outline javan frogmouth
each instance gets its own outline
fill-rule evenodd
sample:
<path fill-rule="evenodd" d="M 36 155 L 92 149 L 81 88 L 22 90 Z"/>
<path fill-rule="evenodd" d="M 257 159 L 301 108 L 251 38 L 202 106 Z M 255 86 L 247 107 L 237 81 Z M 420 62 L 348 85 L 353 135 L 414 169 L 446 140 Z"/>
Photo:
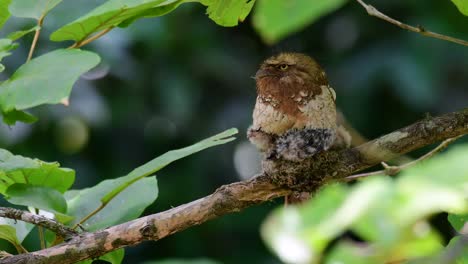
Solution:
<path fill-rule="evenodd" d="M 341 126 L 337 124 L 337 117 L 335 101 L 336 97 L 335 91 L 329 85 L 325 73 L 315 60 L 306 55 L 298 53 L 282 53 L 264 60 L 255 76 L 257 91 L 258 95 L 253 113 L 253 125 L 249 128 L 247 135 L 250 141 L 269 159 L 273 158 L 282 159 L 298 162 L 319 152 L 334 148 L 349 147 L 351 139 L 346 130 Z M 308 199 L 308 193 L 295 193 L 286 200 L 295 203 Z"/>

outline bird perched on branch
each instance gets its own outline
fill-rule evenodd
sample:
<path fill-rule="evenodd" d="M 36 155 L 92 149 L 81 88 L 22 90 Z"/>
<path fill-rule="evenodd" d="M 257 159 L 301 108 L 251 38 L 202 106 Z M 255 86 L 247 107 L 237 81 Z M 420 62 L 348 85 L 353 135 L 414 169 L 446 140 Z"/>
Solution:
<path fill-rule="evenodd" d="M 269 159 L 273 158 L 282 159 L 298 162 L 319 152 L 334 148 L 340 148 L 349 147 L 351 140 L 349 133 L 341 126 L 337 124 L 336 97 L 335 91 L 329 85 L 325 73 L 315 60 L 306 55 L 298 53 L 282 53 L 264 60 L 255 76 L 257 91 L 258 95 L 253 113 L 253 124 L 246 133 L 250 141 Z M 286 203 L 298 203 L 308 199 L 309 193 L 295 192 L 286 198 Z"/>
<path fill-rule="evenodd" d="M 267 158 L 279 158 L 298 162 L 319 152 L 327 150 L 333 146 L 339 147 L 349 145 L 349 136 L 344 129 L 337 125 L 337 118 L 335 101 L 336 97 L 335 91 L 329 85 L 325 73 L 315 60 L 308 56 L 300 53 L 282 53 L 264 60 L 255 76 L 256 84 L 258 94 L 253 114 L 253 124 L 249 129 L 247 133 L 248 138 L 260 151 L 265 153 Z"/>

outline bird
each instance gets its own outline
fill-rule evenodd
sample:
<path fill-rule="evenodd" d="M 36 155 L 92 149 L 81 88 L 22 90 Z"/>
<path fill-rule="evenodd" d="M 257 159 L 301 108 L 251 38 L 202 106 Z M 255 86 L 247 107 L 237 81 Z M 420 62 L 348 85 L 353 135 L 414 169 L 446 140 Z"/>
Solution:
<path fill-rule="evenodd" d="M 253 114 L 253 123 L 247 132 L 247 137 L 261 152 L 265 153 L 266 158 L 275 158 L 298 162 L 315 154 L 329 149 L 334 145 L 338 146 L 349 145 L 350 140 L 341 126 L 337 125 L 336 94 L 333 88 L 329 85 L 325 71 L 315 60 L 305 54 L 288 52 L 275 55 L 265 60 L 261 65 L 254 78 L 256 82 L 257 96 Z"/>
<path fill-rule="evenodd" d="M 336 94 L 333 88 L 329 84 L 326 74 L 322 67 L 311 57 L 301 53 L 287 52 L 275 55 L 265 60 L 260 66 L 254 77 L 256 84 L 257 96 L 252 117 L 254 122 L 247 131 L 247 137 L 267 159 L 281 159 L 295 162 L 299 162 L 316 154 L 334 148 L 341 148 L 350 147 L 351 137 L 344 127 L 337 123 Z M 295 192 L 290 196 L 286 197 L 286 203 L 297 203 L 305 200 L 310 196 L 303 192 Z"/>

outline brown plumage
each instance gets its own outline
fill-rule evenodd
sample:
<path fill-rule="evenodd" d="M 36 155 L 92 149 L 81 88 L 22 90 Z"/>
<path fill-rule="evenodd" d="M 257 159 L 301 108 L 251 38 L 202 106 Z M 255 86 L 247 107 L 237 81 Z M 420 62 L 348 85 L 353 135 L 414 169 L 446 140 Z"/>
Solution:
<path fill-rule="evenodd" d="M 326 150 L 331 146 L 336 137 L 336 120 L 335 93 L 328 83 L 326 76 L 322 68 L 313 59 L 306 55 L 298 53 L 282 53 L 264 61 L 257 72 L 255 77 L 258 94 L 253 114 L 253 124 L 248 133 L 249 138 L 261 151 L 266 153 L 268 157 L 275 157 L 298 161 L 312 155 L 319 151 Z"/>
<path fill-rule="evenodd" d="M 264 60 L 255 76 L 257 91 L 258 95 L 253 113 L 253 125 L 249 128 L 247 135 L 249 139 L 261 152 L 265 153 L 265 158 L 278 158 L 298 162 L 319 152 L 327 150 L 334 145 L 349 145 L 349 139 L 346 132 L 337 123 L 335 100 L 336 96 L 334 90 L 329 86 L 325 73 L 318 63 L 307 55 L 296 53 L 282 53 Z M 302 199 L 303 195 L 296 194 L 290 198 Z"/>

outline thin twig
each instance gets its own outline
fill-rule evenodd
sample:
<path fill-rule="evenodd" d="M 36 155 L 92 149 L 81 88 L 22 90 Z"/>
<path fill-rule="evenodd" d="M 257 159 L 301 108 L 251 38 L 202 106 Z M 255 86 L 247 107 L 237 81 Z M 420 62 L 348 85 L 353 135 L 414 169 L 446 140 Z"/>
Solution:
<path fill-rule="evenodd" d="M 76 230 L 77 227 L 81 227 L 87 220 L 96 214 L 104 208 L 107 204 L 108 203 L 101 203 L 101 205 L 93 211 L 80 220 L 80 221 L 71 228 L 74 230 Z"/>
<path fill-rule="evenodd" d="M 36 29 L 34 37 L 28 54 L 27 60 L 26 60 L 27 62 L 31 60 L 33 53 L 37 44 L 38 40 L 41 30 L 45 16 L 46 15 L 42 15 L 38 20 L 37 24 L 38 26 L 38 28 Z"/>
<path fill-rule="evenodd" d="M 69 238 L 79 233 L 75 231 L 52 219 L 39 215 L 30 213 L 30 212 L 20 210 L 12 208 L 4 207 L 0 207 L 0 217 L 3 217 L 11 219 L 20 220 L 26 222 L 49 229 L 58 235 L 64 238 Z"/>
<path fill-rule="evenodd" d="M 448 36 L 434 32 L 426 30 L 424 27 L 420 26 L 415 27 L 401 22 L 394 19 L 382 13 L 374 7 L 365 3 L 361 0 L 356 0 L 359 4 L 365 8 L 367 12 L 370 16 L 374 16 L 397 26 L 403 29 L 418 33 L 424 36 L 429 37 L 435 38 L 447 41 L 466 46 L 468 46 L 468 41 L 463 40 Z"/>
<path fill-rule="evenodd" d="M 75 43 L 71 46 L 67 48 L 69 49 L 76 48 L 79 48 L 101 37 L 106 34 L 111 30 L 115 27 L 114 26 L 110 26 L 112 27 L 107 28 L 92 36 L 84 40 Z"/>
<path fill-rule="evenodd" d="M 367 173 L 363 173 L 349 176 L 343 179 L 346 181 L 354 180 L 354 179 L 372 176 L 380 175 L 385 174 L 391 176 L 395 175 L 402 170 L 413 166 L 421 161 L 428 159 L 437 153 L 444 149 L 450 144 L 458 139 L 464 135 L 461 135 L 456 137 L 450 138 L 445 140 L 435 148 L 429 152 L 415 160 L 399 166 L 390 166 L 383 162 L 381 163 L 385 169 L 377 171 Z"/>

